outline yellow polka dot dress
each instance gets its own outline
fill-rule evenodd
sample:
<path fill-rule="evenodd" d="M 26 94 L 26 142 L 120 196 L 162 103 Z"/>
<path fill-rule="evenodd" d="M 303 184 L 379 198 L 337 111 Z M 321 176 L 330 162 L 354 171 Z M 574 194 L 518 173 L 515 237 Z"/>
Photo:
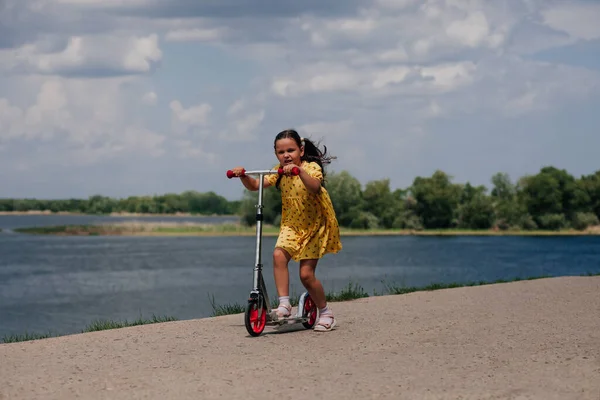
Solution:
<path fill-rule="evenodd" d="M 310 193 L 299 176 L 285 176 L 281 177 L 280 186 L 282 201 L 282 209 L 280 233 L 275 246 L 282 248 L 288 252 L 294 261 L 299 261 L 305 259 L 319 259 L 328 253 L 338 253 L 342 248 L 338 224 L 330 197 L 326 189 L 322 185 L 319 193 Z M 323 182 L 323 175 L 321 167 L 315 162 L 303 161 L 301 167 L 309 175 Z M 266 175 L 269 183 L 274 186 L 278 178 L 278 174 Z"/>

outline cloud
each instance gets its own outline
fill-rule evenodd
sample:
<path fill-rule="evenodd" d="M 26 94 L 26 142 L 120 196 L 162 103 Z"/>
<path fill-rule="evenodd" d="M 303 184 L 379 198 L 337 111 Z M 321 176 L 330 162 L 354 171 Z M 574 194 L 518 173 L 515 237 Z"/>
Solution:
<path fill-rule="evenodd" d="M 270 162 L 272 139 L 282 129 L 295 126 L 304 135 L 323 140 L 338 159 L 332 169 L 348 169 L 361 180 L 382 178 L 392 170 L 398 186 L 436 167 L 463 171 L 463 175 L 488 180 L 486 168 L 465 168 L 465 149 L 472 145 L 478 154 L 488 154 L 489 168 L 503 169 L 517 145 L 504 145 L 505 155 L 489 149 L 492 143 L 499 147 L 500 136 L 512 137 L 519 122 L 532 124 L 519 147 L 519 157 L 509 167 L 548 162 L 547 155 L 521 150 L 537 148 L 532 143 L 545 143 L 545 133 L 561 113 L 572 112 L 600 98 L 600 72 L 592 66 L 575 68 L 562 50 L 585 42 L 591 50 L 600 37 L 597 24 L 598 4 L 590 1 L 521 0 L 509 1 L 457 0 L 372 0 L 283 2 L 239 0 L 208 1 L 108 0 L 3 0 L 0 12 L 0 123 L 1 168 L 10 169 L 19 155 L 20 171 L 56 163 L 103 168 L 123 168 L 173 176 L 174 169 L 196 172 L 178 187 L 194 185 L 201 179 L 217 191 L 233 191 L 211 174 L 226 161 L 244 164 Z M 597 121 L 587 120 L 574 122 L 586 133 Z M 538 53 L 553 50 L 553 62 L 540 62 Z M 144 187 L 132 178 L 123 191 Z M 62 154 L 59 161 L 49 155 Z"/>
<path fill-rule="evenodd" d="M 301 96 L 309 93 L 354 92 L 369 96 L 383 96 L 407 94 L 429 95 L 433 93 L 441 93 L 452 90 L 471 83 L 477 67 L 473 62 L 461 62 L 440 64 L 431 66 L 363 67 L 351 68 L 341 64 L 330 64 L 324 63 L 314 64 L 289 76 L 274 78 L 271 86 L 272 92 L 281 97 L 294 96 Z"/>
<path fill-rule="evenodd" d="M 145 104 L 150 105 L 156 105 L 158 97 L 156 93 L 154 91 L 150 91 L 150 92 L 145 93 L 142 98 L 142 102 Z"/>
<path fill-rule="evenodd" d="M 257 139 L 256 132 L 265 119 L 266 113 L 262 103 L 263 98 L 260 94 L 252 99 L 242 98 L 235 100 L 227 109 L 226 113 L 228 120 L 224 128 L 219 132 L 218 137 L 225 142 L 249 142 Z"/>
<path fill-rule="evenodd" d="M 212 107 L 210 104 L 204 103 L 192 106 L 186 109 L 178 99 L 170 102 L 170 108 L 172 112 L 173 122 L 173 128 L 176 133 L 188 133 L 190 129 L 193 129 L 206 126 L 209 121 L 209 117 L 212 111 Z"/>
<path fill-rule="evenodd" d="M 93 164 L 111 159 L 143 154 L 144 157 L 160 157 L 163 153 L 164 136 L 141 125 L 135 119 L 136 109 L 126 105 L 135 94 L 127 90 L 127 79 L 111 79 L 102 81 L 55 78 L 36 78 L 37 91 L 29 105 L 20 107 L 5 99 L 0 99 L 0 141 L 16 146 L 28 142 L 32 149 L 50 147 L 58 149 L 61 156 L 35 160 L 30 158 L 29 162 L 57 162 L 67 165 Z"/>
<path fill-rule="evenodd" d="M 573 38 L 589 40 L 600 38 L 600 25 L 599 21 L 600 15 L 600 4 L 596 2 L 575 2 L 571 3 L 562 3 L 554 5 L 542 11 L 543 20 L 546 25 L 558 31 L 565 32 Z"/>
<path fill-rule="evenodd" d="M 70 38 L 65 48 L 60 51 L 48 51 L 38 44 L 25 45 L 16 50 L 10 70 L 22 73 L 34 73 L 52 75 L 75 76 L 106 76 L 145 73 L 149 72 L 162 57 L 162 53 L 158 46 L 158 35 L 152 34 L 145 37 L 94 36 L 86 37 L 75 36 Z"/>
<path fill-rule="evenodd" d="M 209 42 L 216 41 L 223 38 L 227 33 L 227 29 L 211 28 L 206 29 L 196 28 L 191 29 L 181 29 L 173 30 L 168 32 L 165 37 L 167 41 L 181 42 L 190 41 L 202 41 Z"/>
<path fill-rule="evenodd" d="M 367 4 L 370 2 L 358 0 L 347 0 L 343 2 L 312 0 L 307 0 L 300 2 L 284 2 L 273 0 L 265 0 L 258 3 L 251 0 L 227 0 L 199 2 L 194 0 L 172 0 L 167 3 L 161 0 L 139 0 L 134 3 L 114 1 L 106 3 L 97 0 L 91 0 L 85 2 L 98 7 L 111 10 L 122 15 L 131 15 L 162 18 L 186 18 L 197 16 L 216 18 L 273 17 L 294 17 L 300 14 L 322 15 L 326 16 L 351 14 L 359 7 Z"/>

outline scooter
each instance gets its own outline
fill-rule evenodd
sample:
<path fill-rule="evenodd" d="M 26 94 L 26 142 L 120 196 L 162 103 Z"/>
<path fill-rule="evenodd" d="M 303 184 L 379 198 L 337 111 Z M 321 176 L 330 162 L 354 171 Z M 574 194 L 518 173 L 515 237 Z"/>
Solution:
<path fill-rule="evenodd" d="M 307 329 L 312 329 L 318 317 L 318 308 L 308 292 L 303 292 L 299 297 L 297 313 L 285 318 L 278 318 L 276 311 L 272 308 L 263 278 L 261 257 L 262 253 L 263 203 L 264 176 L 272 174 L 284 175 L 283 168 L 279 166 L 278 170 L 265 170 L 243 171 L 242 176 L 250 175 L 257 176 L 259 184 L 258 193 L 258 200 L 256 216 L 256 246 L 255 263 L 253 273 L 253 284 L 245 311 L 245 325 L 249 334 L 254 337 L 261 335 L 266 325 L 280 327 L 286 324 L 301 324 Z M 291 175 L 296 176 L 301 171 L 295 166 L 291 171 Z M 236 176 L 232 170 L 228 170 L 226 176 L 230 179 Z"/>

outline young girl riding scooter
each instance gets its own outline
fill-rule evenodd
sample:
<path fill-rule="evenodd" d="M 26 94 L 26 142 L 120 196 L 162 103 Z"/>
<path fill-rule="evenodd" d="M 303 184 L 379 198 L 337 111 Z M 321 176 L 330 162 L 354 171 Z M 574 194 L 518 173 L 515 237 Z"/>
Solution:
<path fill-rule="evenodd" d="M 290 259 L 299 262 L 301 282 L 314 300 L 319 310 L 320 317 L 314 328 L 315 331 L 330 331 L 335 327 L 336 323 L 332 310 L 328 307 L 323 286 L 315 276 L 318 260 L 328 253 L 338 253 L 342 248 L 338 224 L 333 206 L 329 194 L 323 185 L 325 175 L 323 164 L 331 162 L 331 157 L 326 157 L 326 150 L 322 153 L 313 142 L 305 138 L 301 138 L 295 130 L 284 130 L 277 135 L 274 142 L 275 154 L 284 172 L 282 176 L 275 174 L 264 176 L 264 188 L 275 185 L 281 192 L 282 200 L 282 210 L 280 230 L 273 254 L 274 278 L 279 298 L 279 305 L 276 311 L 279 318 L 290 316 L 292 309 L 289 298 L 289 273 L 288 266 Z M 242 166 L 232 170 L 235 175 L 241 177 L 242 184 L 249 190 L 254 191 L 258 190 L 258 179 L 244 175 Z M 292 177 L 291 172 L 294 167 L 299 167 L 300 174 Z"/>

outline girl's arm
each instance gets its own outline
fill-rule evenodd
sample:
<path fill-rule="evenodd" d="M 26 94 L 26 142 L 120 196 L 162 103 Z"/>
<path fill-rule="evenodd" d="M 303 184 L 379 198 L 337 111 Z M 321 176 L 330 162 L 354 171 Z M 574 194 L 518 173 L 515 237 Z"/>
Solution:
<path fill-rule="evenodd" d="M 309 192 L 314 193 L 319 193 L 321 188 L 321 184 L 320 180 L 312 176 L 304 169 L 300 166 L 293 165 L 292 163 L 288 165 L 284 166 L 284 173 L 290 173 L 293 167 L 298 167 L 300 171 L 299 176 L 302 181 Z"/>
<path fill-rule="evenodd" d="M 242 183 L 248 190 L 253 191 L 258 191 L 258 179 L 245 175 L 246 176 L 241 176 L 244 170 L 244 167 L 236 167 L 232 169 L 234 175 L 239 177 Z M 264 188 L 271 186 L 271 184 L 265 175 L 264 180 Z"/>
<path fill-rule="evenodd" d="M 255 178 L 245 175 L 247 176 L 240 177 L 240 179 L 242 183 L 248 190 L 253 191 L 258 191 L 258 186 L 259 183 L 257 178 Z M 270 182 L 264 177 L 263 183 L 263 187 L 266 188 L 270 186 Z"/>
<path fill-rule="evenodd" d="M 319 193 L 319 192 L 321 188 L 321 182 L 317 179 L 309 175 L 304 169 L 300 168 L 300 172 L 299 176 L 309 192 L 314 193 Z"/>

